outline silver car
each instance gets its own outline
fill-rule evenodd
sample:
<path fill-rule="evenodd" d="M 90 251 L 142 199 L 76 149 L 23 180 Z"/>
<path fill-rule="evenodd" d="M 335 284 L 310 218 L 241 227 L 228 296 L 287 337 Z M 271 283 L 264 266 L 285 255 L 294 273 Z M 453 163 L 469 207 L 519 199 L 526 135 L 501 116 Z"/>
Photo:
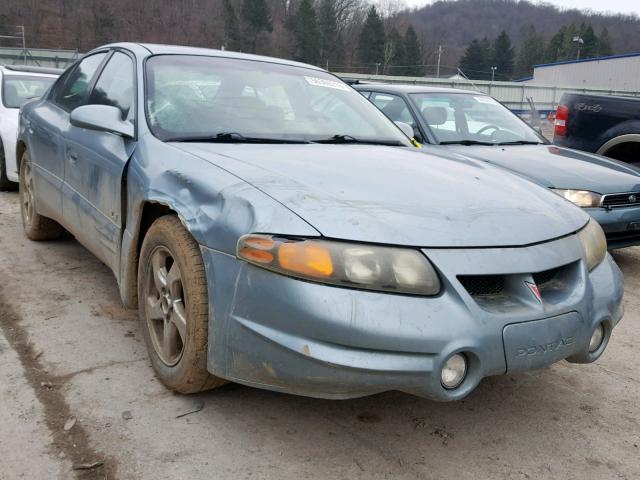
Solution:
<path fill-rule="evenodd" d="M 602 229 L 586 213 L 545 189 L 484 162 L 465 159 L 452 160 L 418 153 L 399 129 L 362 96 L 335 77 L 318 68 L 277 59 L 210 50 L 155 45 L 117 44 L 95 49 L 62 75 L 46 97 L 23 107 L 18 145 L 22 215 L 26 235 L 33 240 L 53 239 L 66 229 L 114 271 L 124 304 L 139 309 L 140 323 L 156 373 L 168 388 L 185 393 L 217 387 L 228 381 L 314 397 L 348 398 L 395 389 L 439 400 L 458 400 L 473 390 L 483 377 L 544 367 L 558 361 L 591 362 L 599 358 L 622 314 L 622 277 L 608 252 Z"/>

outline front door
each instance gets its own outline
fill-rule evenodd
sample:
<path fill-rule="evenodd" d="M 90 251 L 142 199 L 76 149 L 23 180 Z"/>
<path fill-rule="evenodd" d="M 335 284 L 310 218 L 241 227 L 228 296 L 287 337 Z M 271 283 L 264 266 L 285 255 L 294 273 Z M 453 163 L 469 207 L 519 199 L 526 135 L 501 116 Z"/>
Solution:
<path fill-rule="evenodd" d="M 91 130 L 70 126 L 65 136 L 65 146 L 67 161 L 63 199 L 63 210 L 66 223 L 73 224 L 76 237 L 99 258 L 117 273 L 119 266 L 119 252 L 122 228 L 122 180 L 124 169 L 136 146 L 135 140 L 110 133 Z M 135 122 L 135 81 L 133 60 L 125 53 L 116 50 L 111 56 L 94 85 L 86 104 L 96 104 L 113 106 L 120 109 L 123 120 Z"/>

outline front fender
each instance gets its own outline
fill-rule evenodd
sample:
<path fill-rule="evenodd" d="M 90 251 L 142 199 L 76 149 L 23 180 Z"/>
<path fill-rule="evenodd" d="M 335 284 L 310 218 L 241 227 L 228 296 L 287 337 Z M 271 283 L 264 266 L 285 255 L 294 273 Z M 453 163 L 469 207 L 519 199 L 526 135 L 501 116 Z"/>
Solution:
<path fill-rule="evenodd" d="M 126 224 L 122 239 L 119 281 L 121 297 L 126 306 L 135 307 L 136 295 L 138 253 L 144 235 L 143 213 L 145 205 L 159 204 L 176 213 L 185 227 L 200 245 L 230 255 L 234 255 L 238 239 L 246 233 L 257 232 L 282 234 L 294 236 L 320 236 L 319 232 L 289 209 L 248 183 L 223 169 L 199 158 L 156 140 L 142 141 L 130 162 L 126 182 Z"/>

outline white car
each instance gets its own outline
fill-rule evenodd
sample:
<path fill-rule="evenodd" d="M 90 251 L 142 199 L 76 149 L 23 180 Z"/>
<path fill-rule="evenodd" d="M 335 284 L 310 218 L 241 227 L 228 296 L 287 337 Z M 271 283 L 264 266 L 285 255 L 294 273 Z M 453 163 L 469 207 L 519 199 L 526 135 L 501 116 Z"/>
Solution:
<path fill-rule="evenodd" d="M 15 151 L 20 107 L 28 100 L 42 96 L 49 88 L 60 74 L 61 70 L 24 66 L 0 66 L 0 190 L 8 190 L 17 188 L 18 176 Z"/>

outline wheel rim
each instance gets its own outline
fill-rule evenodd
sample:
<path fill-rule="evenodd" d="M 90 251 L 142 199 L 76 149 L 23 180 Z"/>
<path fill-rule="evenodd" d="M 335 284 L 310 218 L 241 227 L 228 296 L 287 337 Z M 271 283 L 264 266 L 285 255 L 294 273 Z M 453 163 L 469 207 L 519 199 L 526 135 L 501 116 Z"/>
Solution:
<path fill-rule="evenodd" d="M 24 219 L 26 224 L 31 224 L 34 214 L 34 196 L 33 179 L 30 164 L 26 162 L 23 168 L 23 178 L 22 203 L 22 210 Z"/>
<path fill-rule="evenodd" d="M 162 362 L 169 366 L 174 366 L 180 361 L 186 341 L 186 332 L 187 320 L 183 288 L 180 269 L 171 252 L 165 246 L 158 246 L 151 254 L 146 282 L 145 315 L 154 350 Z"/>

